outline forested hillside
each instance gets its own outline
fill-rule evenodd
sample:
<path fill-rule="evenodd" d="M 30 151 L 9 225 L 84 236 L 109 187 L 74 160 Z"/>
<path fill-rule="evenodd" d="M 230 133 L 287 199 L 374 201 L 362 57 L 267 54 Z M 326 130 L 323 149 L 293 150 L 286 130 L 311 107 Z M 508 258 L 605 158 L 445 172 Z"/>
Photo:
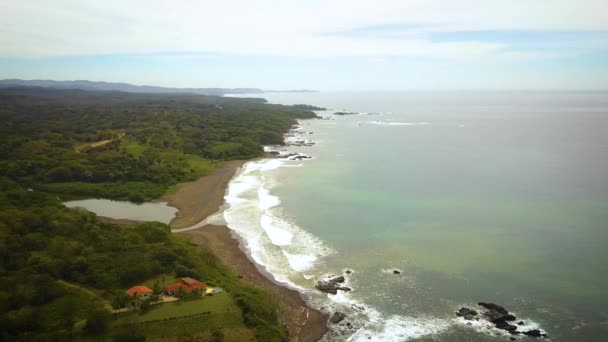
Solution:
<path fill-rule="evenodd" d="M 282 134 L 299 118 L 315 117 L 311 111 L 290 107 L 266 104 L 263 99 L 240 99 L 186 95 L 156 95 L 20 88 L 0 90 L 0 340 L 142 340 L 151 334 L 188 334 L 220 338 L 225 331 L 234 340 L 254 337 L 261 341 L 285 340 L 285 332 L 278 318 L 277 304 L 264 291 L 244 284 L 208 251 L 171 234 L 168 225 L 153 222 L 123 227 L 99 221 L 92 213 L 79 209 L 68 209 L 48 191 L 117 198 L 126 197 L 137 201 L 161 196 L 170 185 L 197 178 L 211 171 L 221 160 L 261 156 L 263 152 L 261 144 L 282 144 Z M 110 318 L 110 304 L 121 299 L 128 287 L 147 281 L 184 276 L 194 277 L 223 288 L 221 312 L 201 324 L 200 317 L 191 315 L 155 323 L 156 331 L 128 315 Z M 212 300 L 201 299 L 201 305 L 214 309 Z"/>
<path fill-rule="evenodd" d="M 157 222 L 145 223 L 128 228 L 100 222 L 93 214 L 83 210 L 66 208 L 53 196 L 38 191 L 28 191 L 11 180 L 0 177 L 0 341 L 32 340 L 105 339 L 141 341 L 148 333 L 137 325 L 126 325 L 112 322 L 109 311 L 109 303 L 124 295 L 124 289 L 160 275 L 187 276 L 203 279 L 209 284 L 223 287 L 241 311 L 227 317 L 236 319 L 234 326 L 222 325 L 229 329 L 250 329 L 260 341 L 281 340 L 284 334 L 277 318 L 276 303 L 264 292 L 240 282 L 230 270 L 222 266 L 213 255 L 202 247 L 195 247 L 183 239 L 172 235 L 168 226 Z M 201 325 L 188 333 L 201 333 L 215 327 Z M 174 320 L 173 325 L 182 324 Z"/>
<path fill-rule="evenodd" d="M 161 196 L 169 185 L 194 179 L 211 171 L 219 160 L 244 159 L 262 155 L 262 144 L 282 144 L 282 134 L 299 118 L 316 117 L 313 112 L 302 108 L 268 104 L 262 99 L 243 99 L 188 95 L 133 94 L 116 92 L 88 92 L 76 90 L 55 90 L 40 88 L 13 88 L 0 91 L 0 176 L 4 176 L 40 190 L 117 198 L 127 197 L 137 201 Z"/>

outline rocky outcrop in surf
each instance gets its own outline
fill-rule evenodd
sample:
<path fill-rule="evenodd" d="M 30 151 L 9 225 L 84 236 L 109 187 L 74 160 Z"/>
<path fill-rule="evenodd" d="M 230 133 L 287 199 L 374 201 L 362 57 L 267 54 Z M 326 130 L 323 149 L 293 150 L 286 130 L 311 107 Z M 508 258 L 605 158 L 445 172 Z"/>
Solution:
<path fill-rule="evenodd" d="M 486 320 L 493 324 L 496 329 L 504 330 L 513 335 L 517 335 L 521 334 L 533 337 L 547 337 L 547 334 L 539 329 L 534 329 L 523 331 L 518 330 L 519 326 L 525 325 L 523 321 L 521 321 L 516 325 L 509 323 L 516 321 L 517 317 L 501 306 L 493 303 L 479 302 L 478 306 L 486 310 L 480 315 L 477 310 L 465 307 L 460 308 L 456 313 L 457 316 L 469 321 L 473 321 Z"/>
<path fill-rule="evenodd" d="M 331 316 L 330 321 L 331 323 L 336 324 L 337 324 L 343 321 L 346 317 L 346 315 L 342 313 L 337 311 Z"/>
<path fill-rule="evenodd" d="M 299 160 L 310 159 L 313 157 L 311 156 L 306 154 L 294 152 L 280 151 L 267 151 L 268 155 L 274 158 L 284 159 L 291 160 Z"/>
<path fill-rule="evenodd" d="M 345 281 L 344 276 L 336 276 L 338 277 L 333 277 L 325 280 L 321 280 L 316 283 L 315 288 L 322 292 L 336 295 L 338 291 L 342 291 L 347 292 L 351 291 L 352 289 L 348 287 L 342 285 Z"/>

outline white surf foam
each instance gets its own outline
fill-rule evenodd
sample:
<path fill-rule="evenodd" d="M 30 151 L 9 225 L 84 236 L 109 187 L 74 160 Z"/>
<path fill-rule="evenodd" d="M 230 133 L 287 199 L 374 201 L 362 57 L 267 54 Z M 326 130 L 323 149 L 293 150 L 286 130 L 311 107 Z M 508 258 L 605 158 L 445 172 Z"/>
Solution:
<path fill-rule="evenodd" d="M 259 202 L 258 207 L 262 210 L 267 210 L 280 204 L 280 199 L 276 196 L 271 195 L 268 189 L 266 189 L 264 185 L 261 185 L 258 189 L 258 198 Z"/>
<path fill-rule="evenodd" d="M 313 255 L 299 254 L 292 254 L 282 249 L 282 253 L 283 253 L 287 259 L 289 266 L 295 271 L 302 272 L 307 270 L 311 268 L 314 264 L 317 259 L 317 257 Z"/>
<path fill-rule="evenodd" d="M 242 175 L 246 175 L 256 171 L 266 171 L 274 169 L 281 167 L 284 163 L 284 161 L 280 159 L 264 159 L 266 160 L 247 162 L 243 167 Z M 238 174 L 235 180 L 238 180 Z"/>
<path fill-rule="evenodd" d="M 403 274 L 404 271 L 401 269 L 397 267 L 393 267 L 395 268 L 389 268 L 381 269 L 381 273 L 388 274 L 395 274 L 394 271 L 398 271 L 400 273 L 398 274 Z"/>
<path fill-rule="evenodd" d="M 281 246 L 290 245 L 293 238 L 293 234 L 287 230 L 280 227 L 276 224 L 277 220 L 266 214 L 263 214 L 260 219 L 260 223 L 266 234 L 273 244 L 277 246 Z"/>
<path fill-rule="evenodd" d="M 321 257 L 333 252 L 318 239 L 298 226 L 282 213 L 280 207 L 281 201 L 279 197 L 272 194 L 272 186 L 279 184 L 275 169 L 294 163 L 286 160 L 269 159 L 245 163 L 242 171 L 234 177 L 229 186 L 225 197 L 228 207 L 224 212 L 224 217 L 228 225 L 242 239 L 249 254 L 254 261 L 265 268 L 278 281 L 286 284 L 293 288 L 303 289 L 290 281 L 290 277 L 301 276 L 300 272 L 311 269 Z"/>
<path fill-rule="evenodd" d="M 427 336 L 440 334 L 451 326 L 447 321 L 434 318 L 421 318 L 407 317 L 394 315 L 387 319 L 379 327 L 367 327 L 360 329 L 347 340 L 350 341 L 407 341 Z"/>
<path fill-rule="evenodd" d="M 484 319 L 474 320 L 467 320 L 462 317 L 454 318 L 454 322 L 461 325 L 474 330 L 481 333 L 494 336 L 498 334 L 504 336 L 513 337 L 514 335 L 510 334 L 508 331 L 496 328 L 493 323 L 489 321 Z M 520 317 L 517 313 L 510 312 L 518 318 L 515 322 L 509 322 L 517 327 L 517 331 L 522 332 L 537 329 L 541 331 L 541 333 L 546 333 L 546 331 L 540 327 L 540 324 L 529 319 Z M 521 321 L 525 322 L 522 325 L 516 324 Z"/>
<path fill-rule="evenodd" d="M 348 337 L 347 341 L 359 342 L 360 341 L 407 341 L 427 336 L 436 335 L 446 331 L 453 323 L 448 320 L 430 317 L 413 317 L 398 315 L 383 315 L 375 308 L 358 301 L 351 298 L 351 293 L 339 291 L 337 295 L 328 295 L 328 298 L 340 306 L 334 310 L 348 311 L 348 318 L 352 323 L 356 330 L 353 334 Z"/>
<path fill-rule="evenodd" d="M 427 122 L 392 122 L 376 121 L 372 121 L 371 124 L 377 125 L 396 126 L 415 126 L 428 125 L 431 123 Z"/>

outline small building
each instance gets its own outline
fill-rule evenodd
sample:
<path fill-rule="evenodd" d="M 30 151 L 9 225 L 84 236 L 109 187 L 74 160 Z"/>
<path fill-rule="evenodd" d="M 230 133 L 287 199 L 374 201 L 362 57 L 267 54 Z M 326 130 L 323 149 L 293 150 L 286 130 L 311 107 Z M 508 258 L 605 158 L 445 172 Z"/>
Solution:
<path fill-rule="evenodd" d="M 180 288 L 186 293 L 190 293 L 196 290 L 196 289 L 200 289 L 204 293 L 207 288 L 207 285 L 200 281 L 196 279 L 188 277 L 184 277 L 186 278 L 181 278 L 178 282 L 165 287 L 163 290 L 164 293 L 168 295 L 174 295 Z"/>
<path fill-rule="evenodd" d="M 145 300 L 149 298 L 152 294 L 153 292 L 154 291 L 149 288 L 145 286 L 135 286 L 127 290 L 127 294 L 131 297 L 133 298 Z"/>

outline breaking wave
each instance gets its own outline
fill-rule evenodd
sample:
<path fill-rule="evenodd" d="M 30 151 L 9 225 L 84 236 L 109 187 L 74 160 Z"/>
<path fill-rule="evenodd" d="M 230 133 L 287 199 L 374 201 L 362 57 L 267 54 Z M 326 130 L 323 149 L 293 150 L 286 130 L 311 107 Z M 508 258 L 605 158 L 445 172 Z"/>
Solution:
<path fill-rule="evenodd" d="M 293 161 L 281 159 L 268 159 L 259 161 L 247 162 L 229 185 L 225 199 L 228 207 L 224 212 L 224 218 L 227 224 L 242 240 L 249 254 L 255 262 L 264 267 L 278 281 L 296 286 L 289 277 L 301 276 L 300 272 L 310 269 L 322 257 L 333 252 L 318 239 L 302 229 L 290 218 L 283 214 L 279 206 L 281 202 L 280 198 L 272 193 L 271 185 L 279 184 L 276 178 L 278 168 L 295 166 Z"/>

